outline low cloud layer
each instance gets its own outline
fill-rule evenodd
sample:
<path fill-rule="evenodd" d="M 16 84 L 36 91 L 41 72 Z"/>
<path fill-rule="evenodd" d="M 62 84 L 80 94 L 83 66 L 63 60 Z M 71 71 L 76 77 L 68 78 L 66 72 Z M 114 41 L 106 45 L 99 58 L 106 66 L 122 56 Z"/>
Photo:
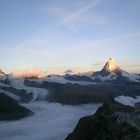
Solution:
<path fill-rule="evenodd" d="M 135 98 L 130 97 L 126 96 L 120 96 L 116 98 L 115 99 L 115 100 L 125 105 L 135 106 L 134 105 L 136 104 L 134 103 L 140 102 L 140 96 L 138 96 Z"/>
<path fill-rule="evenodd" d="M 37 102 L 35 103 L 31 103 L 26 105 L 25 106 L 31 109 L 35 114 L 34 116 L 23 119 L 18 121 L 6 122 L 0 122 L 0 139 L 3 140 L 52 140 L 63 140 L 74 128 L 80 118 L 84 116 L 92 114 L 95 112 L 99 105 L 92 105 L 72 106 L 65 105 L 65 106 L 57 103 Z"/>
<path fill-rule="evenodd" d="M 0 122 L 0 140 L 51 140 L 64 140 L 64 139 L 68 134 L 72 132 L 81 117 L 82 117 L 93 114 L 97 109 L 100 105 L 98 104 L 92 104 L 77 106 L 66 105 L 62 105 L 58 103 L 38 102 L 33 102 L 35 103 L 24 104 L 22 104 L 32 110 L 35 114 L 33 116 L 22 119 L 17 121 L 5 122 Z M 136 102 L 140 102 L 140 96 L 135 99 L 131 97 L 124 96 L 120 96 L 115 99 L 115 100 L 120 102 L 124 104 L 133 106 Z"/>

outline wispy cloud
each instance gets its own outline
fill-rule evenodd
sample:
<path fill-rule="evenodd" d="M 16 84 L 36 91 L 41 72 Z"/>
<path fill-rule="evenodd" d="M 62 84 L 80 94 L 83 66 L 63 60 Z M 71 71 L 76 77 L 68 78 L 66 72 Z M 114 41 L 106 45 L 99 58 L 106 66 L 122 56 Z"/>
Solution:
<path fill-rule="evenodd" d="M 96 39 L 97 40 L 78 40 L 73 43 L 67 44 L 67 46 L 65 47 L 58 47 L 57 44 L 51 44 L 51 42 L 43 41 L 35 40 L 35 43 L 34 40 L 30 41 L 29 45 L 28 42 L 24 42 L 27 44 L 21 44 L 21 46 L 14 49 L 13 52 L 20 57 L 25 60 L 31 59 L 36 60 L 36 59 L 49 60 L 54 60 L 50 62 L 53 64 L 53 61 L 59 64 L 60 61 L 63 62 L 67 60 L 67 63 L 72 62 L 73 62 L 73 60 L 77 58 L 77 52 L 80 60 L 80 56 L 82 57 L 81 59 L 84 59 L 83 55 L 92 55 L 93 52 L 99 53 L 103 52 L 108 49 L 110 50 L 110 47 L 112 48 L 112 46 L 107 46 L 109 42 L 119 42 L 122 38 L 122 40 L 127 38 L 127 39 L 140 36 L 140 33 L 138 32 L 135 33 L 125 34 L 112 37 Z M 38 43 L 43 43 L 39 45 L 48 45 L 48 47 L 41 47 L 41 49 L 40 50 L 38 46 L 38 50 L 34 45 L 38 45 Z M 92 65 L 101 65 L 104 63 L 102 62 L 100 63 L 95 63 Z M 25 53 L 28 57 L 24 57 Z M 68 56 L 73 56 L 72 58 Z M 52 46 L 54 47 L 49 47 Z M 90 60 L 90 57 L 89 58 Z"/>
<path fill-rule="evenodd" d="M 81 4 L 81 1 L 80 4 L 81 6 L 77 8 L 73 9 L 71 9 L 67 7 L 64 7 L 60 6 L 62 7 L 55 6 L 50 7 L 46 7 L 46 10 L 44 11 L 47 11 L 52 14 L 61 19 L 60 20 L 56 25 L 57 26 L 61 26 L 59 25 L 64 24 L 70 27 L 75 28 L 81 25 L 83 24 L 81 23 L 87 24 L 85 23 L 92 24 L 106 24 L 108 22 L 104 16 L 97 14 L 97 10 L 96 12 L 95 9 L 98 5 L 102 4 L 103 0 L 93 0 L 89 2 L 85 2 Z"/>
<path fill-rule="evenodd" d="M 55 15 L 60 18 L 56 20 L 58 21 L 47 28 L 47 32 L 46 30 L 46 26 L 42 27 L 39 29 L 38 29 L 24 40 L 18 45 L 14 48 L 14 51 L 19 50 L 27 50 L 32 51 L 32 45 L 35 49 L 36 46 L 47 46 L 47 47 L 51 46 L 55 46 L 55 42 L 54 38 L 53 38 L 56 33 L 57 35 L 56 31 L 60 26 L 65 25 L 72 29 L 77 30 L 78 28 L 79 27 L 83 25 L 92 23 L 93 24 L 103 24 L 107 23 L 106 19 L 102 16 L 97 14 L 96 12 L 94 13 L 96 7 L 101 4 L 105 0 L 91 0 L 93 1 L 84 2 L 80 2 L 80 7 L 70 10 L 70 8 L 61 6 L 53 6 L 53 5 L 45 7 L 42 7 L 42 11 L 46 12 L 50 12 L 51 14 Z M 50 36 L 52 35 L 53 37 Z"/>
<path fill-rule="evenodd" d="M 84 26 L 87 24 L 104 24 L 108 23 L 108 20 L 104 16 L 99 14 L 96 8 L 102 4 L 106 0 L 93 0 L 89 2 L 86 1 L 82 2 L 79 6 L 72 8 L 66 6 L 57 6 L 53 5 L 45 7 L 44 11 L 42 12 L 49 12 L 49 14 L 54 15 L 56 19 L 54 23 L 49 26 L 48 27 L 46 31 L 46 26 L 42 27 L 36 31 L 31 35 L 24 40 L 17 46 L 13 49 L 13 54 L 14 52 L 17 57 L 16 61 L 17 59 L 20 62 L 26 63 L 26 66 L 30 61 L 38 66 L 41 62 L 45 60 L 45 61 L 46 62 L 41 65 L 54 66 L 58 64 L 59 65 L 80 65 L 78 61 L 80 59 L 80 63 L 87 64 L 93 64 L 95 66 L 99 66 L 103 64 L 104 63 L 97 63 L 96 64 L 97 60 L 92 61 L 93 57 L 94 54 L 96 59 L 96 54 L 101 54 L 103 53 L 105 58 L 105 55 L 110 55 L 110 50 L 114 47 L 114 43 L 119 42 L 119 41 L 124 39 L 128 39 L 140 36 L 140 32 L 125 33 L 121 33 L 115 36 L 106 36 L 108 37 L 103 36 L 95 39 L 93 38 L 88 39 L 88 37 L 84 39 L 79 38 L 73 42 L 68 35 L 66 44 L 60 44 L 66 40 L 62 37 L 65 37 L 65 32 L 63 35 L 63 31 L 60 31 L 62 26 L 62 30 L 66 28 L 68 28 L 73 29 L 69 31 L 77 31 L 79 27 Z M 104 60 L 102 57 L 100 61 Z M 66 32 L 68 31 L 67 29 Z M 61 46 L 63 45 L 64 47 Z M 25 56 L 26 53 L 26 58 Z"/>

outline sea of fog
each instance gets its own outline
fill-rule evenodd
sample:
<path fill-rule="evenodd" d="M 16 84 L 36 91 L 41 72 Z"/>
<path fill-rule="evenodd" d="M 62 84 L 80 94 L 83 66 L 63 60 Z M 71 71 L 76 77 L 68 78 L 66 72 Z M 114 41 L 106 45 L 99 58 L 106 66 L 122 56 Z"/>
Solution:
<path fill-rule="evenodd" d="M 4 121 L 0 122 L 0 140 L 64 140 L 64 139 L 74 128 L 81 117 L 92 114 L 96 111 L 99 106 L 99 104 L 94 104 L 77 106 L 63 105 L 62 105 L 58 103 L 51 103 L 45 102 L 41 101 L 43 102 L 37 102 L 26 104 L 22 104 L 34 112 L 34 115 L 30 117 L 27 117 L 23 119 L 16 121 L 12 121 L 8 122 Z"/>
<path fill-rule="evenodd" d="M 101 104 L 92 104 L 76 106 L 66 105 L 62 105 L 58 103 L 50 103 L 43 101 L 39 101 L 41 102 L 37 102 L 26 104 L 21 104 L 28 108 L 34 112 L 34 115 L 30 117 L 27 117 L 23 119 L 16 121 L 1 121 L 0 124 L 0 140 L 64 140 L 65 137 L 71 132 L 72 132 L 78 122 L 78 120 L 82 117 L 93 114 Z M 140 101 L 140 98 L 134 99 L 130 97 L 127 97 L 121 96 L 116 98 L 116 100 L 125 104 L 132 105 L 136 102 Z"/>

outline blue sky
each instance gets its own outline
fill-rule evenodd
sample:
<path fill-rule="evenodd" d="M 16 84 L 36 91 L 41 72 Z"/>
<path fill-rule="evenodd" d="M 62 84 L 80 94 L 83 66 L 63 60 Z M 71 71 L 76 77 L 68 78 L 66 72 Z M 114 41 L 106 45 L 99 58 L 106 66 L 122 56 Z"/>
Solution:
<path fill-rule="evenodd" d="M 35 69 L 35 68 L 48 71 L 59 72 L 63 71 L 67 69 L 72 69 L 77 71 L 96 70 L 100 70 L 109 57 L 115 58 L 121 67 L 126 70 L 132 72 L 140 72 L 140 1 L 138 0 L 0 0 L 0 67 L 7 72 L 15 70 Z"/>

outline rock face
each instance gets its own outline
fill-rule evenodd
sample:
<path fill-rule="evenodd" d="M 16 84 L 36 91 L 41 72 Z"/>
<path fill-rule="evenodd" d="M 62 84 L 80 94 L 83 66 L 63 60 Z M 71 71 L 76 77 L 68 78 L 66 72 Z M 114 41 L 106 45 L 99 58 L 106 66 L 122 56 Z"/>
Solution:
<path fill-rule="evenodd" d="M 106 63 L 101 71 L 94 72 L 93 74 L 93 78 L 96 77 L 96 78 L 110 76 L 108 75 L 112 76 L 116 76 L 114 77 L 121 75 L 121 73 L 124 71 L 122 70 L 121 69 L 117 64 L 116 62 L 113 58 L 109 58 L 109 59 Z M 113 80 L 111 77 L 109 78 Z"/>
<path fill-rule="evenodd" d="M 6 75 L 1 69 L 0 70 L 0 75 Z"/>
<path fill-rule="evenodd" d="M 3 81 L 7 79 L 8 78 L 7 74 L 5 74 L 0 68 L 0 81 Z"/>
<path fill-rule="evenodd" d="M 94 115 L 82 118 L 72 133 L 68 135 L 68 137 L 64 140 L 139 140 L 140 138 L 140 111 L 135 111 L 135 108 L 129 106 L 123 105 L 117 102 L 112 98 L 111 98 L 104 102 L 104 103 L 97 111 Z"/>
<path fill-rule="evenodd" d="M 117 73 L 118 73 L 122 71 L 119 66 L 118 66 L 116 62 L 113 58 L 109 58 L 108 62 L 106 63 L 102 70 L 103 71 L 107 73 L 114 73 L 112 72 Z"/>
<path fill-rule="evenodd" d="M 5 120 L 16 120 L 27 116 L 32 114 L 32 112 L 26 108 L 18 104 L 17 101 L 11 98 L 3 93 L 0 93 L 0 121 Z"/>

